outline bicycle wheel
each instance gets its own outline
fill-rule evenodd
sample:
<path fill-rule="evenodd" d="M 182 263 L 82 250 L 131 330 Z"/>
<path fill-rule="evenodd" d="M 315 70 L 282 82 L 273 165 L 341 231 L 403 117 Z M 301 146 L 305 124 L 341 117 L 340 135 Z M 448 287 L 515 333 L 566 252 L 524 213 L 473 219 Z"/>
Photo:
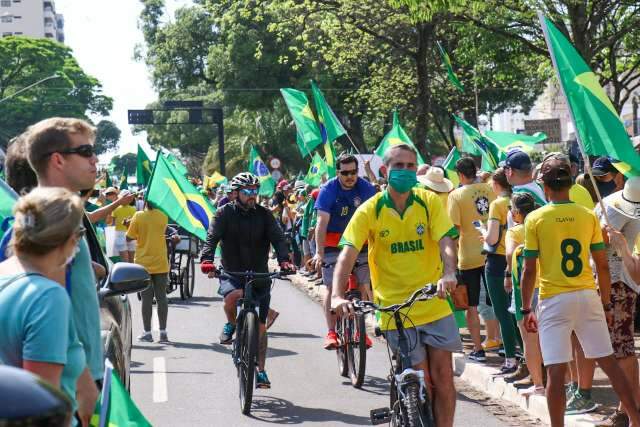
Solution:
<path fill-rule="evenodd" d="M 422 403 L 419 394 L 420 385 L 416 382 L 409 382 L 405 388 L 405 396 L 402 403 L 404 407 L 404 415 L 405 425 L 408 427 L 433 427 L 435 425 L 429 413 L 424 408 L 429 406 L 428 404 L 428 395 L 425 399 L 425 404 Z"/>
<path fill-rule="evenodd" d="M 347 343 L 348 340 L 345 334 L 346 332 L 347 320 L 345 316 L 336 322 L 336 333 L 338 337 L 338 346 L 336 349 L 336 353 L 338 362 L 339 374 L 344 377 L 348 377 L 349 368 L 348 364 Z"/>
<path fill-rule="evenodd" d="M 357 388 L 361 387 L 365 377 L 366 361 L 366 354 L 367 350 L 366 345 L 366 330 L 365 319 L 362 314 L 357 314 L 354 320 L 350 320 L 351 327 L 349 337 L 349 348 L 348 352 L 349 358 L 349 375 L 353 386 Z"/>
<path fill-rule="evenodd" d="M 239 382 L 239 393 L 241 410 L 244 415 L 250 414 L 256 371 L 256 365 L 258 346 L 258 325 L 256 313 L 252 312 L 248 312 L 245 316 L 242 334 L 242 341 L 240 344 L 240 362 L 238 366 Z"/>
<path fill-rule="evenodd" d="M 190 298 L 194 296 L 195 278 L 195 260 L 193 256 L 190 256 L 188 262 L 188 268 L 190 269 L 189 280 L 189 296 Z"/>
<path fill-rule="evenodd" d="M 183 301 L 184 300 L 188 299 L 188 297 L 186 281 L 188 278 L 188 272 L 186 267 L 182 267 L 181 269 L 180 267 L 180 273 L 178 277 L 178 285 L 180 289 L 180 297 Z"/>

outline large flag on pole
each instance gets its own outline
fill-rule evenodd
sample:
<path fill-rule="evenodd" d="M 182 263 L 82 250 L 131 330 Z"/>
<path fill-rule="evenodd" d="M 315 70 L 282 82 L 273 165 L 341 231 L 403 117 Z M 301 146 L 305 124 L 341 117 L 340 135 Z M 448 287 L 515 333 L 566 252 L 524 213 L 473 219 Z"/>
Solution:
<path fill-rule="evenodd" d="M 211 176 L 205 175 L 203 181 L 203 189 L 207 190 L 213 187 L 217 187 L 228 182 L 227 178 L 215 170 Z"/>
<path fill-rule="evenodd" d="M 492 141 L 488 137 L 484 136 L 473 126 L 461 118 L 454 115 L 454 118 L 461 127 L 466 137 L 475 144 L 476 148 L 478 148 L 481 153 L 483 160 L 483 170 L 490 171 L 497 169 L 500 161 L 504 159 L 505 155 L 503 151 Z"/>
<path fill-rule="evenodd" d="M 447 53 L 439 42 L 436 42 L 443 62 L 447 70 L 448 78 L 453 85 L 460 91 L 463 92 L 464 88 L 462 84 L 453 70 L 453 68 L 449 57 Z"/>
<path fill-rule="evenodd" d="M 393 116 L 393 125 L 390 131 L 385 136 L 375 152 L 376 155 L 383 157 L 385 152 L 394 145 L 405 144 L 409 145 L 417 150 L 415 146 L 400 124 L 397 111 L 394 111 Z M 426 163 L 418 151 L 418 164 L 420 165 Z"/>
<path fill-rule="evenodd" d="M 137 160 L 136 175 L 138 187 L 139 186 L 147 187 L 149 183 L 152 174 L 153 166 L 149 158 L 140 145 L 138 145 L 137 156 Z"/>
<path fill-rule="evenodd" d="M 158 153 L 156 162 L 146 194 L 146 200 L 153 203 L 154 207 L 162 211 L 173 221 L 190 233 L 205 241 L 211 217 L 213 216 L 214 210 L 210 204 L 185 176 L 174 168 L 164 155 Z"/>
<path fill-rule="evenodd" d="M 304 181 L 314 187 L 319 187 L 322 182 L 322 177 L 327 171 L 327 166 L 325 162 L 320 155 L 316 152 L 313 157 L 307 174 L 304 179 Z"/>
<path fill-rule="evenodd" d="M 165 157 L 168 162 L 170 162 L 175 169 L 177 171 L 181 174 L 185 176 L 188 174 L 188 170 L 186 166 L 173 154 L 169 152 L 168 152 Z"/>
<path fill-rule="evenodd" d="M 250 152 L 249 165 L 249 172 L 257 176 L 260 181 L 260 186 L 259 195 L 270 197 L 275 192 L 276 183 L 271 174 L 268 168 L 261 158 L 256 149 L 252 147 Z"/>
<path fill-rule="evenodd" d="M 346 131 L 326 101 L 323 94 L 313 80 L 311 84 L 314 101 L 318 118 L 318 122 L 323 142 L 330 141 L 334 141 L 341 136 L 346 134 Z"/>
<path fill-rule="evenodd" d="M 327 168 L 327 172 L 328 178 L 336 177 L 336 151 L 332 141 L 326 141 L 324 144 L 325 160 Z"/>
<path fill-rule="evenodd" d="M 547 139 L 547 135 L 541 132 L 538 132 L 533 135 L 517 134 L 508 132 L 494 131 L 488 130 L 483 133 L 487 137 L 497 145 L 502 151 L 507 152 L 512 149 L 516 148 L 529 153 L 533 151 L 535 144 L 541 143 Z"/>
<path fill-rule="evenodd" d="M 640 156 L 634 150 L 632 144 L 621 119 L 595 75 L 571 43 L 554 25 L 548 18 L 539 13 L 539 17 L 553 64 L 571 112 L 576 132 L 577 139 L 586 153 L 595 156 L 609 156 L 619 161 L 613 165 L 627 176 L 635 176 L 640 175 Z"/>
<path fill-rule="evenodd" d="M 321 133 L 306 95 L 302 92 L 291 88 L 284 88 L 280 90 L 285 102 L 294 121 L 296 128 L 297 139 L 296 140 L 299 149 L 303 157 L 307 156 L 311 156 L 312 151 L 322 143 L 322 138 Z"/>
<path fill-rule="evenodd" d="M 460 183 L 458 175 L 455 166 L 457 161 L 461 159 L 460 152 L 455 145 L 445 159 L 442 165 L 446 172 L 447 177 L 453 184 L 456 189 Z"/>

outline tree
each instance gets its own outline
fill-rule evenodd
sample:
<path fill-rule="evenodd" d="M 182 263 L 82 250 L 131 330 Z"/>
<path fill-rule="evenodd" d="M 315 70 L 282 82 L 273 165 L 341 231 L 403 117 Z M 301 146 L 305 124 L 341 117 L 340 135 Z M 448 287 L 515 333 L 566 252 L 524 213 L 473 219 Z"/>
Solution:
<path fill-rule="evenodd" d="M 101 154 L 116 149 L 119 143 L 121 135 L 121 131 L 114 122 L 107 120 L 101 120 L 96 127 L 95 149 L 97 154 Z"/>
<path fill-rule="evenodd" d="M 0 38 L 0 100 L 40 80 L 53 75 L 61 76 L 45 82 L 14 97 L 8 101 L 0 104 L 0 141 L 5 142 L 10 138 L 22 132 L 28 126 L 47 117 L 63 116 L 87 119 L 89 115 L 107 115 L 112 108 L 112 99 L 103 94 L 100 82 L 83 71 L 73 56 L 70 48 L 51 40 L 14 36 Z"/>
<path fill-rule="evenodd" d="M 137 161 L 137 153 L 127 153 L 121 156 L 116 154 L 112 159 L 111 162 L 113 174 L 119 177 L 124 174 L 129 175 L 134 174 L 136 169 Z"/>

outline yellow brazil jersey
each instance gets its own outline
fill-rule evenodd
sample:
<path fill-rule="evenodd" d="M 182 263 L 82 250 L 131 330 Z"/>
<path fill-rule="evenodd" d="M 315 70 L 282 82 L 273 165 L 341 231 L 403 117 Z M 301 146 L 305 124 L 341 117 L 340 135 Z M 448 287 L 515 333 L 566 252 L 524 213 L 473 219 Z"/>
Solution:
<path fill-rule="evenodd" d="M 580 184 L 574 184 L 571 188 L 569 193 L 569 197 L 571 201 L 588 209 L 595 209 L 595 204 L 588 190 Z"/>
<path fill-rule="evenodd" d="M 169 268 L 167 246 L 165 238 L 165 233 L 168 222 L 168 217 L 163 213 L 157 209 L 153 209 L 137 212 L 132 219 L 126 236 L 137 241 L 134 262 L 140 264 L 151 274 L 169 273 Z"/>
<path fill-rule="evenodd" d="M 385 306 L 404 302 L 413 292 L 429 283 L 435 284 L 442 276 L 443 270 L 439 247 L 439 240 L 446 235 L 456 237 L 457 233 L 442 206 L 442 202 L 436 194 L 422 189 L 414 188 L 409 197 L 406 208 L 402 215 L 397 212 L 387 191 L 378 193 L 361 205 L 354 214 L 342 236 L 340 246 L 350 245 L 359 251 L 368 240 L 368 258 L 375 303 Z M 408 311 L 411 322 L 406 321 L 405 326 L 428 324 L 452 314 L 447 300 L 435 298 L 426 302 L 418 302 Z M 395 324 L 389 315 L 382 314 L 381 329 L 396 329 Z"/>
<path fill-rule="evenodd" d="M 515 242 L 517 247 L 512 256 L 512 272 L 517 264 L 517 257 L 521 255 L 521 254 L 525 239 L 525 229 L 524 224 L 516 224 L 511 228 L 507 230 L 506 237 L 506 241 L 510 241 Z M 539 261 L 538 259 L 537 266 L 537 272 L 535 284 L 535 288 L 539 288 L 539 276 L 540 270 Z"/>
<path fill-rule="evenodd" d="M 124 220 L 132 217 L 136 212 L 136 208 L 133 206 L 127 205 L 117 207 L 114 211 L 113 211 L 111 215 L 114 219 L 115 225 L 115 230 L 125 232 L 127 231 L 127 226 L 124 225 Z"/>
<path fill-rule="evenodd" d="M 505 255 L 505 239 L 507 224 L 507 220 L 510 203 L 510 198 L 507 196 L 501 196 L 492 202 L 491 203 L 489 209 L 489 220 L 496 220 L 500 225 L 500 239 L 495 253 L 501 255 Z"/>
<path fill-rule="evenodd" d="M 475 227 L 473 221 L 480 221 L 485 222 L 488 218 L 490 204 L 495 198 L 495 194 L 489 184 L 483 183 L 473 183 L 454 190 L 449 194 L 448 205 L 448 213 L 451 220 L 460 230 L 460 235 L 458 253 L 458 269 L 463 270 L 473 269 L 485 265 L 485 256 L 481 254 L 482 248 L 480 241 L 481 234 Z"/>
<path fill-rule="evenodd" d="M 602 234 L 599 222 L 594 212 L 573 202 L 556 203 L 552 202 L 530 213 L 525 220 L 525 257 L 538 257 L 540 268 L 540 299 L 548 298 L 558 294 L 579 290 L 596 288 L 592 270 L 589 262 L 590 251 L 604 249 Z"/>

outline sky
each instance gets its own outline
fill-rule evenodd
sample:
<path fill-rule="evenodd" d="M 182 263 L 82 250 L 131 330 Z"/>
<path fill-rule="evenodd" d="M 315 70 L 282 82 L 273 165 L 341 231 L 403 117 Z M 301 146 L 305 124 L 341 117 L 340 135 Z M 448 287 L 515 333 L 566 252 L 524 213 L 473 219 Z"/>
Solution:
<path fill-rule="evenodd" d="M 132 56 L 137 43 L 143 44 L 142 32 L 137 27 L 138 18 L 143 6 L 139 0 L 55 0 L 56 13 L 63 13 L 65 20 L 65 44 L 73 49 L 73 54 L 85 72 L 97 78 L 103 85 L 104 93 L 114 99 L 114 107 L 108 119 L 116 123 L 122 132 L 119 148 L 116 153 L 101 156 L 100 162 L 108 162 L 112 154 L 123 154 L 129 152 L 136 152 L 138 143 L 142 145 L 145 151 L 152 152 L 146 141 L 146 135 L 133 135 L 127 121 L 127 109 L 144 109 L 146 105 L 157 99 L 149 78 L 149 73 L 144 63 L 135 61 Z M 173 17 L 175 10 L 180 7 L 192 3 L 188 0 L 166 0 L 167 10 L 167 17 Z M 96 117 L 96 122 L 102 118 Z"/>

